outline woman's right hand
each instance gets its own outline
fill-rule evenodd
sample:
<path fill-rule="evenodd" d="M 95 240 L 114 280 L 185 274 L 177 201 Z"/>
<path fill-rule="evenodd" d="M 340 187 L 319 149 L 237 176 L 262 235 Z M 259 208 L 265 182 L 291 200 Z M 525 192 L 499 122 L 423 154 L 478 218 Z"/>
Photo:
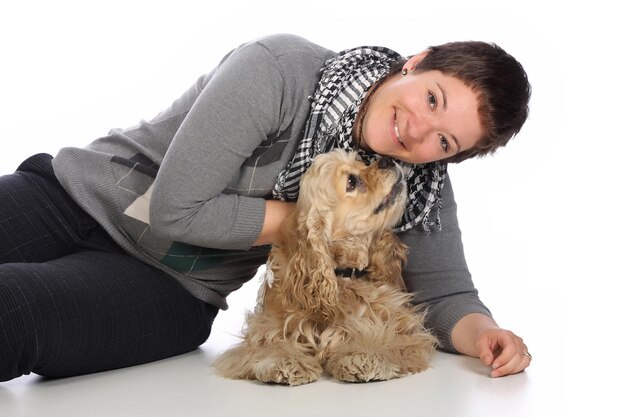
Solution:
<path fill-rule="evenodd" d="M 274 200 L 267 200 L 265 207 L 265 216 L 262 230 L 253 245 L 258 246 L 270 244 L 274 243 L 275 238 L 281 224 L 287 216 L 295 207 L 296 203 L 290 202 L 285 202 Z"/>

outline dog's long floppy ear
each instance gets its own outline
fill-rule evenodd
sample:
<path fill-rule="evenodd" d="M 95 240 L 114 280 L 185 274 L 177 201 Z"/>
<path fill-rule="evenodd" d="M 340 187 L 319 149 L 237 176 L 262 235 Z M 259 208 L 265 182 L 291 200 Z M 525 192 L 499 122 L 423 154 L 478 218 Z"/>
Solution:
<path fill-rule="evenodd" d="M 319 155 L 303 176 L 300 183 L 300 190 L 296 208 L 295 224 L 291 224 L 292 229 L 289 234 L 289 242 L 291 258 L 286 262 L 287 268 L 286 277 L 292 285 L 284 289 L 283 294 L 288 304 L 305 311 L 314 316 L 329 318 L 335 315 L 337 310 L 338 296 L 337 280 L 334 272 L 335 266 L 329 247 L 334 207 L 336 198 L 333 183 L 338 165 L 346 158 L 336 153 L 330 153 Z"/>
<path fill-rule="evenodd" d="M 402 278 L 402 271 L 407 259 L 407 248 L 394 233 L 390 231 L 386 231 L 378 238 L 374 238 L 370 247 L 370 264 L 369 268 L 373 276 L 377 277 L 383 281 L 403 289 L 407 289 Z"/>
<path fill-rule="evenodd" d="M 295 224 L 291 224 L 290 241 L 292 259 L 288 259 L 286 277 L 293 285 L 284 292 L 287 302 L 314 315 L 321 315 L 327 319 L 335 314 L 338 300 L 337 282 L 334 271 L 335 267 L 329 248 L 329 241 L 332 227 L 334 190 L 332 183 L 337 165 L 334 161 L 338 158 L 330 154 L 322 154 L 311 166 L 304 175 L 301 181 L 296 210 Z"/>
<path fill-rule="evenodd" d="M 287 263 L 286 276 L 290 283 L 288 287 L 284 289 L 284 294 L 287 299 L 288 303 L 306 311 L 312 315 L 319 315 L 327 319 L 335 315 L 338 298 L 337 282 L 334 271 L 334 263 L 329 250 L 327 241 L 328 213 L 320 212 L 317 208 L 312 207 L 298 213 L 296 229 L 296 233 L 292 234 L 296 241 L 288 243 L 297 249 L 290 251 L 293 256 Z"/>

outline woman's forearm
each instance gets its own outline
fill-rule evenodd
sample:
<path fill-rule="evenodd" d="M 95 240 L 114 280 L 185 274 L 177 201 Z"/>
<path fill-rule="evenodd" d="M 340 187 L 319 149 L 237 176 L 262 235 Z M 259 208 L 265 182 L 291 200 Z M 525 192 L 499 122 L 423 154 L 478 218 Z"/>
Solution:
<path fill-rule="evenodd" d="M 478 313 L 473 313 L 467 315 L 460 320 L 453 329 L 451 334 L 451 338 L 453 346 L 458 352 L 465 354 L 469 356 L 478 357 L 480 356 L 476 345 L 477 338 L 484 330 L 491 329 L 495 329 L 499 328 L 496 322 L 490 317 L 484 314 Z"/>

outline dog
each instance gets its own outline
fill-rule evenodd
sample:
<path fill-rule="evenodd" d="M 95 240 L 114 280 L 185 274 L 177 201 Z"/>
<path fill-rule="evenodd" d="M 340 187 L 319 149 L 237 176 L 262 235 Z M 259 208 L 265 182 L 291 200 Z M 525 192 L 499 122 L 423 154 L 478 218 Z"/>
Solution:
<path fill-rule="evenodd" d="M 401 219 L 406 202 L 406 186 L 401 169 L 386 157 L 368 166 L 358 160 L 354 152 L 336 150 L 316 157 L 302 178 L 295 210 L 285 219 L 269 255 L 264 281 L 261 285 L 255 310 L 247 315 L 241 342 L 220 355 L 213 364 L 219 375 L 234 379 L 248 379 L 294 386 L 312 382 L 318 379 L 324 370 L 341 381 L 362 382 L 395 378 L 425 370 L 438 342 L 424 326 L 424 312 L 411 304 L 412 297 L 406 292 L 401 273 L 406 257 L 407 249 L 390 229 Z"/>

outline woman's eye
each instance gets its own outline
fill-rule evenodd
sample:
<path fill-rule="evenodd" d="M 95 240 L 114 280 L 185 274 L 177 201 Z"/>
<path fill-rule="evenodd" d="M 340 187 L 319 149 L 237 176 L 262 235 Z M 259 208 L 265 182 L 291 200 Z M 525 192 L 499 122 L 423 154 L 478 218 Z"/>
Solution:
<path fill-rule="evenodd" d="M 356 175 L 352 174 L 351 173 L 348 177 L 346 191 L 351 192 L 355 190 L 358 184 L 358 179 Z"/>
<path fill-rule="evenodd" d="M 431 108 L 432 109 L 434 109 L 436 107 L 437 101 L 436 97 L 430 92 L 428 94 L 428 103 Z"/>
<path fill-rule="evenodd" d="M 444 152 L 448 152 L 450 146 L 448 141 L 444 136 L 440 135 L 439 134 L 440 144 L 441 146 L 444 151 Z"/>

